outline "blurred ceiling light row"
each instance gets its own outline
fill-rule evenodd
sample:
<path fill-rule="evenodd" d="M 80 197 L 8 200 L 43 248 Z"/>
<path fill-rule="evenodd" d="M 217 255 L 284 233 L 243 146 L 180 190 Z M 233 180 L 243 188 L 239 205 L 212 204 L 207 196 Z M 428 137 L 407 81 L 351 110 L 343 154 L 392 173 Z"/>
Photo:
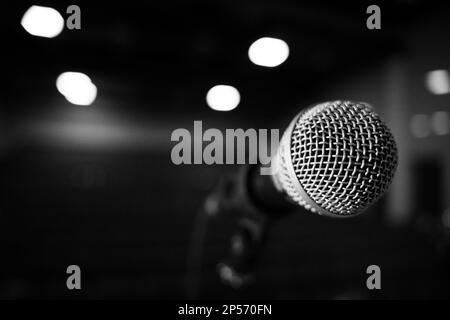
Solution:
<path fill-rule="evenodd" d="M 26 31 L 32 35 L 37 36 L 51 38 L 55 37 L 61 33 L 64 27 L 64 22 L 63 18 L 59 12 L 53 8 L 33 5 L 27 10 L 22 18 L 21 24 Z M 93 103 L 97 94 L 97 89 L 88 76 L 78 72 L 65 72 L 58 77 L 56 85 L 59 92 L 70 102 L 77 105 L 89 105 Z M 269 37 L 264 37 L 257 40 L 251 44 L 248 50 L 248 56 L 251 62 L 258 66 L 267 67 L 276 67 L 283 63 L 289 56 L 289 47 L 283 40 Z M 213 87 L 207 92 L 206 101 L 210 108 L 217 111 L 229 111 L 235 109 L 240 102 L 240 94 L 237 89 L 229 85 L 220 84 Z"/>
<path fill-rule="evenodd" d="M 256 65 L 266 67 L 275 67 L 280 65 L 289 57 L 289 48 L 286 42 L 280 39 L 264 37 L 257 40 L 250 45 L 248 52 L 249 59 Z M 207 103 L 210 108 L 217 111 L 229 111 L 235 109 L 240 102 L 240 92 L 234 87 L 221 84 L 213 87 L 207 92 L 206 99 Z"/>
<path fill-rule="evenodd" d="M 410 129 L 412 134 L 417 138 L 423 138 L 427 137 L 432 133 L 439 136 L 446 135 L 450 133 L 450 116 L 448 112 L 444 111 L 435 111 L 431 116 L 424 114 L 415 114 L 410 120 Z"/>
<path fill-rule="evenodd" d="M 53 38 L 60 34 L 64 27 L 64 19 L 58 11 L 50 7 L 32 5 L 25 13 L 22 18 L 21 23 L 22 27 L 30 34 L 36 36 L 49 38 Z M 65 72 L 58 76 L 56 83 L 57 90 L 72 104 L 85 106 L 91 104 L 95 101 L 97 94 L 97 88 L 88 76 L 79 72 Z"/>

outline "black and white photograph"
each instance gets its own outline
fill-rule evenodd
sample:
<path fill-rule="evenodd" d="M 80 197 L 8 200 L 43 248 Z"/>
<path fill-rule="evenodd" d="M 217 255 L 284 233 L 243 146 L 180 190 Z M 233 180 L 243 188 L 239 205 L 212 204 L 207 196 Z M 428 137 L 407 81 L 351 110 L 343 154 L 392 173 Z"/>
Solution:
<path fill-rule="evenodd" d="M 129 300 L 166 301 L 164 313 L 181 319 L 230 318 L 247 316 L 264 319 L 280 313 L 277 302 L 290 301 L 291 307 L 304 300 L 450 300 L 450 3 L 419 0 L 370 1 L 288 0 L 224 0 L 160 1 L 8 1 L 2 3 L 1 30 L 2 87 L 0 102 L 0 300 Z"/>

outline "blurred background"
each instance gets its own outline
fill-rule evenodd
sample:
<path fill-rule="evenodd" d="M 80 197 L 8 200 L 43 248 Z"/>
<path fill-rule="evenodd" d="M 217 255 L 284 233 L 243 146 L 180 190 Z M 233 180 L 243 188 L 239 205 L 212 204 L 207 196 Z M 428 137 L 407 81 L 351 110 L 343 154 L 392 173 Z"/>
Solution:
<path fill-rule="evenodd" d="M 415 0 L 345 3 L 333 1 L 249 0 L 239 2 L 220 0 L 196 1 L 76 2 L 81 10 L 81 29 L 70 30 L 64 25 L 69 15 L 65 9 L 74 3 L 61 1 L 16 1 L 2 4 L 2 93 L 0 97 L 0 165 L 1 175 L 0 222 L 0 299 L 49 298 L 134 298 L 161 299 L 190 298 L 187 260 L 195 217 L 205 198 L 221 177 L 237 169 L 232 165 L 174 165 L 171 160 L 171 133 L 179 127 L 193 131 L 193 120 L 203 120 L 203 128 L 277 128 L 283 131 L 296 113 L 311 104 L 340 98 L 372 103 L 391 128 L 399 147 L 399 166 L 392 186 L 387 195 L 364 215 L 351 219 L 337 220 L 300 212 L 275 222 L 257 270 L 255 284 L 241 291 L 224 287 L 215 271 L 217 262 L 226 254 L 233 222 L 225 215 L 207 223 L 201 277 L 196 298 L 353 299 L 449 298 L 450 294 L 450 47 L 450 6 L 438 2 Z M 369 291 L 366 287 L 366 266 L 379 264 L 382 274 L 382 290 Z M 82 291 L 66 290 L 67 265 L 79 265 L 82 271 Z M 381 9 L 381 30 L 369 30 L 366 25 L 368 5 L 377 4 Z M 223 93 L 229 106 L 205 99 L 215 85 L 229 85 Z M 281 55 L 278 61 L 264 62 L 264 49 Z M 57 11 L 27 11 L 34 5 L 53 8 Z M 266 37 L 283 40 L 266 45 L 256 40 Z"/>

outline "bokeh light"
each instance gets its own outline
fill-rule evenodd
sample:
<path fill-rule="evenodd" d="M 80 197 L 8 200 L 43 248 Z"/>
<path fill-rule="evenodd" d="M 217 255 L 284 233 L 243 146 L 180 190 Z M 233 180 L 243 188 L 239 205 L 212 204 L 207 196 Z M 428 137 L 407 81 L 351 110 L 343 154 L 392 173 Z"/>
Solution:
<path fill-rule="evenodd" d="M 425 83 L 428 90 L 432 93 L 436 95 L 441 95 L 450 93 L 450 78 L 449 74 L 447 70 L 435 70 L 427 73 L 425 79 Z"/>
<path fill-rule="evenodd" d="M 64 27 L 64 22 L 63 18 L 59 12 L 53 8 L 33 5 L 29 8 L 22 17 L 21 24 L 26 31 L 32 35 L 42 37 L 51 38 L 55 37 L 61 33 Z"/>
<path fill-rule="evenodd" d="M 430 125 L 428 116 L 424 114 L 416 114 L 411 118 L 410 123 L 410 128 L 411 132 L 415 137 L 419 138 L 423 138 L 429 136 L 430 132 Z"/>
<path fill-rule="evenodd" d="M 214 110 L 219 111 L 228 111 L 232 110 L 236 108 L 240 102 L 240 96 L 239 91 L 235 88 L 231 86 L 227 85 L 216 85 L 209 90 L 207 94 L 206 99 L 208 106 Z"/>
<path fill-rule="evenodd" d="M 286 42 L 280 39 L 272 38 L 268 37 L 264 37 L 259 39 L 253 43 L 250 47 L 248 52 L 249 58 L 253 63 L 260 66 L 269 67 L 275 67 L 281 64 L 288 58 L 289 54 L 289 48 Z"/>
<path fill-rule="evenodd" d="M 64 72 L 58 77 L 56 82 L 56 86 L 59 92 L 70 102 L 77 105 L 88 105 L 92 104 L 95 100 L 97 95 L 97 88 L 92 82 L 90 78 L 86 75 L 82 73 L 78 72 Z"/>
<path fill-rule="evenodd" d="M 450 128 L 450 117 L 448 112 L 444 111 L 437 111 L 432 114 L 431 119 L 431 125 L 433 132 L 437 135 L 445 135 L 449 134 Z"/>

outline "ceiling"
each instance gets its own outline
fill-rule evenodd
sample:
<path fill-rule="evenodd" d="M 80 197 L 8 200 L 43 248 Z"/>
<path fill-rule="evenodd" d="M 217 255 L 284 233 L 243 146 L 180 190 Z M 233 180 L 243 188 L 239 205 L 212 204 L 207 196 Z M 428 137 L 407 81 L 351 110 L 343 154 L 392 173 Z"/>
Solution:
<path fill-rule="evenodd" d="M 280 105 L 289 105 L 312 95 L 316 89 L 330 84 L 355 70 L 379 63 L 383 59 L 404 49 L 401 35 L 428 19 L 439 7 L 425 7 L 425 1 L 397 1 L 381 2 L 382 14 L 382 30 L 368 31 L 365 25 L 367 4 L 344 4 L 331 1 L 235 1 L 205 1 L 123 2 L 119 4 L 80 2 L 82 25 L 81 30 L 65 30 L 55 39 L 32 37 L 20 25 L 20 18 L 32 2 L 8 6 L 7 15 L 1 19 L 8 31 L 4 40 L 3 55 L 9 77 L 6 81 L 7 95 L 6 107 L 11 115 L 36 112 L 36 106 L 52 109 L 66 103 L 56 90 L 54 83 L 57 76 L 64 71 L 80 71 L 89 74 L 99 89 L 98 103 L 119 112 L 136 116 L 149 115 L 165 117 L 175 115 L 205 115 L 205 92 L 213 85 L 221 83 L 234 85 L 240 90 L 244 107 L 240 112 L 241 117 L 253 116 L 256 109 L 262 117 L 271 116 Z M 283 38 L 290 45 L 290 58 L 278 68 L 269 69 L 256 66 L 248 60 L 247 51 L 250 44 L 261 36 L 271 36 Z M 37 4 L 52 6 L 66 16 L 65 9 L 69 4 L 53 1 L 42 1 Z"/>

